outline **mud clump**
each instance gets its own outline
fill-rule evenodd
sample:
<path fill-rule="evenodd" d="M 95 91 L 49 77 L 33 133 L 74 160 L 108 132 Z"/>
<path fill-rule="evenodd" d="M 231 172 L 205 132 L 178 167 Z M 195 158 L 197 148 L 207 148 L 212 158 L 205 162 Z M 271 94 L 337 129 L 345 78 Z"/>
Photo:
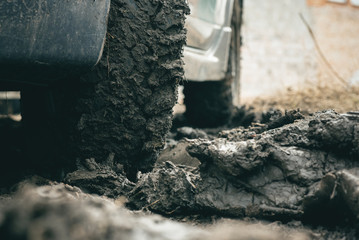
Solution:
<path fill-rule="evenodd" d="M 301 111 L 297 110 L 285 111 L 284 115 L 278 110 L 271 109 L 269 111 L 262 114 L 262 118 L 261 122 L 265 124 L 267 124 L 267 130 L 276 128 L 292 123 L 296 120 L 301 119 L 305 118 L 304 117 L 300 112 Z"/>
<path fill-rule="evenodd" d="M 134 213 L 127 210 L 117 201 L 84 193 L 78 188 L 63 184 L 52 183 L 44 186 L 38 186 L 24 185 L 11 199 L 5 200 L 0 199 L 0 203 L 7 203 L 6 207 L 0 204 L 0 239 L 25 239 L 29 240 L 46 239 L 91 239 L 95 240 L 106 239 L 126 239 L 130 240 L 147 239 L 169 240 L 182 239 L 196 240 L 207 239 L 255 239 L 259 240 L 270 239 L 310 239 L 311 233 L 305 229 L 297 230 L 283 226 L 258 223 L 248 223 L 236 221 L 222 222 L 211 227 L 197 227 L 165 219 L 157 215 Z"/>
<path fill-rule="evenodd" d="M 103 239 L 175 239 L 169 237 L 174 232 L 176 232 L 178 239 L 199 239 L 198 237 L 206 234 L 202 231 L 193 227 L 169 221 L 157 216 L 152 216 L 141 214 L 134 214 L 123 208 L 119 202 L 105 198 L 87 194 L 84 193 L 78 188 L 62 184 L 53 184 L 39 187 L 26 186 L 15 195 L 12 200 L 7 202 L 6 208 L 1 208 L 0 221 L 0 239 L 26 239 L 30 240 L 45 239 L 94 239 L 98 240 Z"/>
<path fill-rule="evenodd" d="M 0 239 L 22 239 L 26 240 L 49 239 L 91 239 L 95 240 L 106 239 L 148 239 L 171 240 L 187 239 L 191 240 L 218 239 L 229 240 L 233 239 L 240 240 L 250 239 L 257 240 L 276 240 L 287 239 L 292 240 L 327 239 L 355 239 L 355 231 L 329 231 L 322 228 L 311 230 L 297 221 L 293 221 L 285 225 L 278 222 L 272 223 L 247 219 L 243 221 L 237 220 L 223 219 L 211 225 L 194 226 L 193 224 L 181 223 L 146 212 L 133 212 L 123 208 L 124 198 L 111 199 L 85 193 L 78 188 L 65 184 L 48 181 L 49 182 L 38 185 L 39 181 L 30 180 L 20 183 L 17 191 L 4 198 L 0 198 Z"/>
<path fill-rule="evenodd" d="M 126 195 L 135 185 L 135 184 L 128 180 L 125 176 L 122 165 L 114 163 L 113 158 L 110 157 L 107 161 L 101 164 L 96 162 L 94 159 L 87 159 L 82 162 L 78 162 L 77 166 L 77 170 L 73 172 L 68 174 L 64 180 L 64 182 L 70 185 L 79 186 L 84 191 L 112 198 L 115 198 L 122 195 Z"/>
<path fill-rule="evenodd" d="M 220 134 L 221 138 L 217 138 L 213 140 L 203 139 L 188 140 L 189 144 L 187 150 L 192 157 L 196 157 L 201 163 L 200 167 L 188 170 L 168 162 L 151 173 L 142 175 L 134 190 L 129 193 L 129 205 L 138 209 L 145 208 L 164 214 L 196 212 L 207 214 L 218 214 L 222 216 L 243 217 L 253 217 L 271 220 L 289 221 L 294 220 L 311 221 L 311 214 L 314 208 L 323 212 L 327 212 L 326 218 L 315 219 L 316 223 L 331 221 L 335 224 L 346 219 L 356 218 L 358 205 L 355 201 L 357 193 L 348 194 L 347 189 L 354 189 L 358 183 L 356 169 L 359 165 L 358 159 L 358 122 L 347 117 L 331 111 L 325 111 L 277 128 L 258 133 L 247 129 L 235 129 Z M 342 205 L 340 219 L 336 219 L 337 213 L 334 206 Z M 222 137 L 231 135 L 230 139 Z M 329 176 L 335 176 L 331 181 Z M 176 192 L 176 199 L 172 196 Z"/>

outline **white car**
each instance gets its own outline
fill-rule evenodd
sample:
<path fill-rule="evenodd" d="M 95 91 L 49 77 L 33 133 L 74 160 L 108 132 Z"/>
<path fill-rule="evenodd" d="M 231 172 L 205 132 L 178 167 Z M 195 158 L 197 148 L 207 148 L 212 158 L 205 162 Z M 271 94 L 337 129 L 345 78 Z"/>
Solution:
<path fill-rule="evenodd" d="M 233 105 L 239 105 L 239 66 L 240 46 L 241 40 L 240 31 L 242 11 L 242 0 L 188 0 L 191 12 L 186 21 L 187 33 L 187 45 L 184 50 L 185 74 L 187 80 L 184 84 L 184 90 L 186 109 L 186 115 L 189 122 L 195 125 L 209 127 L 223 124 L 228 120 L 231 115 Z"/>

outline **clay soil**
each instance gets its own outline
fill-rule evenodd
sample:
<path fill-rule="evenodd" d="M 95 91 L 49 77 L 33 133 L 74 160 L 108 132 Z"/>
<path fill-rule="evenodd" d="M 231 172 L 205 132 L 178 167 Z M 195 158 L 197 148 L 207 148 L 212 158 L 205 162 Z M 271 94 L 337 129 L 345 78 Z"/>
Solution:
<path fill-rule="evenodd" d="M 2 173 L 2 185 L 0 199 L 0 239 L 356 239 L 358 207 L 357 203 L 359 182 L 358 118 L 357 114 L 341 115 L 333 111 L 324 111 L 306 116 L 297 111 L 288 111 L 284 114 L 276 109 L 262 113 L 260 118 L 245 127 L 233 126 L 234 122 L 216 129 L 196 129 L 183 125 L 176 119 L 175 125 L 168 137 L 167 146 L 153 170 L 148 173 L 138 173 L 136 183 L 127 179 L 122 169 L 110 162 L 98 163 L 93 159 L 78 162 L 77 170 L 57 180 L 50 176 L 41 177 L 32 172 L 22 168 L 21 163 L 16 163 L 21 157 L 21 146 L 16 145 L 17 141 L 5 141 L 1 144 L 9 144 L 6 160 L 15 160 L 13 166 Z M 7 129 L 8 136 L 21 135 L 21 124 L 4 119 L 1 126 Z M 256 115 L 243 108 L 236 113 L 244 118 Z"/>

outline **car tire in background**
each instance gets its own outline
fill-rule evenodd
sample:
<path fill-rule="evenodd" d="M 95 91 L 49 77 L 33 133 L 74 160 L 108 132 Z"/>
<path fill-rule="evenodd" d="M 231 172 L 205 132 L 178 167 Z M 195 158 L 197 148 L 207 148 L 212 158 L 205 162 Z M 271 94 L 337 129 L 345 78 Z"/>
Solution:
<path fill-rule="evenodd" d="M 56 83 L 46 90 L 34 87 L 26 89 L 22 92 L 23 121 L 26 129 L 28 154 L 33 158 L 40 158 L 48 162 L 34 160 L 51 169 L 53 165 L 63 166 L 65 162 L 69 167 L 74 166 L 76 161 L 93 158 L 98 162 L 112 162 L 116 165 L 121 164 L 129 179 L 134 180 L 138 171 L 146 172 L 152 169 L 158 153 L 165 145 L 165 136 L 171 126 L 172 116 L 172 109 L 177 100 L 177 90 L 178 82 L 182 80 L 184 75 L 181 57 L 186 35 L 184 28 L 185 16 L 189 11 L 185 0 L 159 0 L 155 1 L 143 0 L 112 0 L 108 22 L 108 30 L 102 57 L 97 65 L 90 71 L 78 77 L 72 77 Z M 42 146 L 36 146 L 38 139 L 42 142 Z M 56 158 L 58 162 L 52 162 Z"/>
<path fill-rule="evenodd" d="M 199 127 L 216 127 L 226 124 L 232 115 L 234 105 L 239 107 L 240 83 L 239 75 L 240 67 L 240 52 L 241 38 L 240 31 L 242 20 L 242 0 L 235 0 L 234 3 L 231 24 L 232 29 L 230 50 L 228 62 L 228 66 L 225 78 L 218 81 L 208 81 L 200 82 L 187 80 L 184 84 L 184 103 L 186 106 L 186 110 L 185 115 L 187 120 L 191 125 Z"/>

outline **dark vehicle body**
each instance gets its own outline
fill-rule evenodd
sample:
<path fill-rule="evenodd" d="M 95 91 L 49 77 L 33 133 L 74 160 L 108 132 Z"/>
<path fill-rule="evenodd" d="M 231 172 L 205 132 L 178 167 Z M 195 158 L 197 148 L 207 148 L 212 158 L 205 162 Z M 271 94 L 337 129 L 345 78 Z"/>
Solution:
<path fill-rule="evenodd" d="M 47 84 L 55 80 L 61 79 L 60 76 L 64 75 L 67 70 L 77 68 L 88 68 L 93 66 L 100 60 L 104 44 L 107 26 L 107 19 L 110 7 L 110 0 L 98 0 L 94 1 L 86 0 L 63 1 L 55 0 L 12 0 L 10 1 L 0 1 L 0 87 L 12 86 L 23 87 L 22 84 Z"/>

